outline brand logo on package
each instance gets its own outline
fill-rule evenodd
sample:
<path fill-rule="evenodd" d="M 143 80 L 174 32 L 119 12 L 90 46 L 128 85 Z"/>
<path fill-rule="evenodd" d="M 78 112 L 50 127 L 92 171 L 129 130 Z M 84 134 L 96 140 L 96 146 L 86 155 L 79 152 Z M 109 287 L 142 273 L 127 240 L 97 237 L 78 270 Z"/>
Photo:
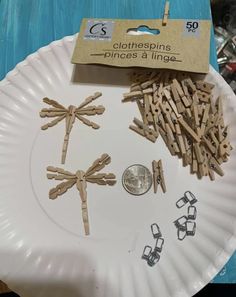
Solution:
<path fill-rule="evenodd" d="M 114 21 L 94 20 L 88 20 L 86 26 L 86 28 L 84 34 L 84 39 L 97 40 L 105 41 L 109 41 L 112 39 L 112 35 L 114 26 Z"/>

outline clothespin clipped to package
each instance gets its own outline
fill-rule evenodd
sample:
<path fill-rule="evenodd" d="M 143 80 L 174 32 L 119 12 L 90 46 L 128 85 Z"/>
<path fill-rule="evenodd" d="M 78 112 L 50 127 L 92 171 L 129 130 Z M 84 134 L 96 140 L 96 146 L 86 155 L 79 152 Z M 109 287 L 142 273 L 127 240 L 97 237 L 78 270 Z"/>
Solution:
<path fill-rule="evenodd" d="M 164 177 L 162 163 L 162 162 L 160 159 L 158 162 L 154 160 L 152 163 L 153 171 L 153 177 L 154 193 L 157 193 L 157 189 L 158 185 L 160 185 L 164 194 L 166 191 L 166 187 Z"/>
<path fill-rule="evenodd" d="M 165 26 L 167 25 L 168 18 L 169 16 L 169 12 L 170 2 L 168 1 L 166 1 L 165 6 L 164 14 L 162 22 L 162 25 Z"/>

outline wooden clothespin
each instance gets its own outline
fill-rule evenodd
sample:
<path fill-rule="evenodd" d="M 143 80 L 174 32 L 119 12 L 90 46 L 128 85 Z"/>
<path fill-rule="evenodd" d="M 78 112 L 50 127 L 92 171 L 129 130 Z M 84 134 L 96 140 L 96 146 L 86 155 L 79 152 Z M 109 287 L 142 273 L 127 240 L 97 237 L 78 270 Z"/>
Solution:
<path fill-rule="evenodd" d="M 158 88 L 157 83 L 153 83 L 152 87 L 153 89 L 153 103 L 156 104 L 157 103 L 159 98 L 158 95 Z"/>
<path fill-rule="evenodd" d="M 62 154 L 61 163 L 64 164 L 65 164 L 66 156 L 68 148 L 70 134 L 74 123 L 75 121 L 75 115 L 76 107 L 72 105 L 71 104 L 68 108 L 68 114 L 66 116 L 66 133 L 65 133 L 63 145 L 62 150 Z"/>
<path fill-rule="evenodd" d="M 135 82 L 136 83 L 132 83 L 130 87 L 130 92 L 139 91 L 141 91 L 141 87 L 139 83 Z"/>
<path fill-rule="evenodd" d="M 186 167 L 187 165 L 191 165 L 193 161 L 193 153 L 192 155 L 193 149 L 193 142 L 191 141 L 192 139 L 187 137 L 186 135 L 183 135 L 184 142 L 186 150 L 186 154 L 183 155 L 183 166 Z"/>
<path fill-rule="evenodd" d="M 195 102 L 193 102 L 192 107 L 193 112 L 193 116 L 195 124 L 196 130 L 198 136 L 201 137 L 200 121 L 199 120 L 198 107 Z"/>
<path fill-rule="evenodd" d="M 143 116 L 144 123 L 145 125 L 150 124 L 153 122 L 153 118 L 151 112 L 151 106 L 152 96 L 145 94 L 144 97 L 144 118 Z"/>
<path fill-rule="evenodd" d="M 168 146 L 169 148 L 171 146 L 174 150 L 175 154 L 178 153 L 180 153 L 180 150 L 177 142 L 176 141 L 176 140 L 168 123 L 166 123 L 166 130 L 167 136 Z"/>
<path fill-rule="evenodd" d="M 173 121 L 172 123 L 171 112 L 171 106 L 170 106 L 168 101 L 166 101 L 165 104 L 159 103 L 159 105 L 164 116 L 166 120 L 170 126 L 173 132 L 175 132 L 175 127 Z"/>
<path fill-rule="evenodd" d="M 186 155 L 186 148 L 184 142 L 184 141 L 180 127 L 178 123 L 176 123 L 175 126 L 176 133 L 176 137 L 180 150 L 182 157 L 185 153 Z"/>
<path fill-rule="evenodd" d="M 162 113 L 158 114 L 157 122 L 159 126 L 160 129 L 160 127 L 165 130 L 165 121 Z"/>
<path fill-rule="evenodd" d="M 206 165 L 204 161 L 204 157 L 202 153 L 202 151 L 199 144 L 198 143 L 194 143 L 194 146 L 193 144 L 195 154 L 198 164 L 199 171 L 198 169 L 199 177 L 201 178 L 207 174 L 208 170 L 206 172 L 206 168 L 207 169 L 205 165 Z"/>
<path fill-rule="evenodd" d="M 185 95 L 189 103 L 190 106 L 192 103 L 192 99 L 189 92 L 188 87 L 188 86 L 185 80 L 182 80 L 181 83 L 182 88 Z"/>
<path fill-rule="evenodd" d="M 209 161 L 209 165 L 210 169 L 211 169 L 217 173 L 218 175 L 223 176 L 224 176 L 224 172 L 223 171 L 219 165 L 219 164 L 215 158 L 213 157 L 211 157 Z"/>
<path fill-rule="evenodd" d="M 142 122 L 136 118 L 135 117 L 133 121 L 135 125 L 130 125 L 129 128 L 140 135 L 147 138 L 149 140 L 154 143 L 155 143 L 158 137 L 159 133 L 156 131 L 150 128 Z"/>
<path fill-rule="evenodd" d="M 231 147 L 228 137 L 229 132 L 228 130 L 228 126 L 227 126 L 224 131 L 224 133 L 221 129 L 222 135 L 220 138 L 219 153 L 220 157 L 229 156 L 231 151 Z M 219 124 L 219 128 L 220 130 L 220 126 Z"/>
<path fill-rule="evenodd" d="M 171 107 L 177 118 L 178 118 L 182 116 L 178 113 L 178 110 L 176 106 L 176 105 L 172 99 L 170 92 L 167 90 L 163 90 L 163 92 L 169 103 L 169 104 Z"/>
<path fill-rule="evenodd" d="M 196 88 L 191 78 L 189 77 L 184 80 L 185 81 L 185 85 L 189 88 L 192 94 L 194 94 L 196 92 Z"/>
<path fill-rule="evenodd" d="M 212 90 L 214 87 L 214 85 L 206 82 L 204 81 L 197 81 L 196 83 L 197 89 L 207 93 L 211 94 Z"/>
<path fill-rule="evenodd" d="M 181 100 L 176 88 L 174 83 L 172 83 L 171 86 L 171 90 L 173 95 L 174 101 L 175 101 L 178 112 L 179 113 L 183 113 L 185 110 L 185 108 Z"/>
<path fill-rule="evenodd" d="M 198 171 L 198 163 L 196 157 L 195 151 L 193 149 L 192 154 L 192 163 L 190 164 L 191 168 L 191 172 L 193 173 L 197 173 Z"/>
<path fill-rule="evenodd" d="M 158 185 L 160 185 L 164 194 L 166 191 L 166 187 L 164 177 L 162 163 L 162 162 L 160 159 L 158 162 L 154 160 L 152 163 L 153 173 L 153 179 L 154 189 L 154 193 L 158 193 L 157 192 Z"/>
<path fill-rule="evenodd" d="M 211 95 L 203 91 L 199 90 L 196 92 L 198 97 L 201 102 L 208 103 L 210 101 Z"/>
<path fill-rule="evenodd" d="M 204 135 L 205 130 L 208 119 L 209 118 L 210 104 L 207 104 L 205 107 L 205 108 L 202 119 L 201 124 L 200 131 L 201 129 L 201 135 Z"/>
<path fill-rule="evenodd" d="M 125 102 L 134 101 L 143 97 L 143 95 L 142 91 L 131 91 L 133 92 L 125 93 L 123 94 L 123 98 L 122 102 Z"/>
<path fill-rule="evenodd" d="M 136 100 L 136 103 L 138 107 L 140 113 L 142 117 L 143 122 L 144 120 L 144 105 L 142 101 L 143 100 Z"/>
<path fill-rule="evenodd" d="M 188 134 L 194 141 L 199 142 L 201 141 L 200 137 L 196 134 L 194 130 L 184 121 L 182 117 L 178 119 L 179 123 Z"/>
<path fill-rule="evenodd" d="M 169 15 L 169 9 L 170 5 L 169 1 L 166 1 L 165 6 L 164 14 L 162 22 L 162 25 L 165 26 L 167 25 L 167 23 Z"/>
<path fill-rule="evenodd" d="M 203 136 L 202 139 L 203 142 L 211 153 L 213 155 L 215 155 L 216 151 L 216 147 L 213 145 L 211 141 L 206 138 L 206 136 Z"/>
<path fill-rule="evenodd" d="M 181 85 L 179 83 L 176 79 L 173 79 L 173 83 L 179 95 L 180 96 L 183 103 L 186 108 L 191 106 L 190 105 L 190 104 L 183 90 L 182 89 Z"/>
<path fill-rule="evenodd" d="M 217 120 L 221 127 L 224 128 L 225 124 L 224 125 L 223 110 L 223 104 L 222 99 L 224 98 L 220 97 L 218 98 L 217 98 L 216 102 L 216 106 L 215 104 L 217 111 L 218 115 L 218 119 Z"/>

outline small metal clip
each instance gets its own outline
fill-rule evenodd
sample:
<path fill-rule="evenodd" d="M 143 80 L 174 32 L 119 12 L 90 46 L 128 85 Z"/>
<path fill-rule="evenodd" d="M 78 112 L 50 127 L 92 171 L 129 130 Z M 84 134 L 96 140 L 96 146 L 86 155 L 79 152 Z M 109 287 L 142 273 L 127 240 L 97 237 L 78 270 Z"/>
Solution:
<path fill-rule="evenodd" d="M 192 205 L 196 203 L 198 201 L 192 192 L 188 191 L 187 190 L 184 194 L 184 196 L 177 201 L 176 204 L 177 208 L 181 208 L 187 204 L 188 203 L 190 203 Z"/>
<path fill-rule="evenodd" d="M 159 226 L 155 223 L 154 222 L 151 226 L 151 230 L 154 238 L 156 239 L 161 237 L 162 236 Z"/>
<path fill-rule="evenodd" d="M 184 197 L 183 197 L 179 199 L 176 203 L 177 208 L 181 208 L 187 204 L 188 202 L 188 200 Z"/>
<path fill-rule="evenodd" d="M 192 205 L 196 203 L 198 201 L 193 193 L 189 191 L 186 191 L 184 194 L 184 196 L 188 202 Z"/>
<path fill-rule="evenodd" d="M 142 259 L 147 260 L 148 260 L 150 255 L 152 251 L 152 248 L 149 246 L 145 246 L 143 251 L 142 258 Z"/>
<path fill-rule="evenodd" d="M 148 260 L 147 261 L 148 265 L 151 267 L 152 267 L 159 262 L 160 258 L 160 255 L 158 253 L 154 252 L 152 252 L 149 256 Z"/>
<path fill-rule="evenodd" d="M 154 252 L 156 252 L 161 253 L 164 243 L 164 239 L 162 238 L 158 238 L 156 241 L 156 246 L 155 244 Z"/>
<path fill-rule="evenodd" d="M 188 219 L 195 220 L 197 215 L 197 210 L 195 206 L 189 206 L 188 209 Z"/>
<path fill-rule="evenodd" d="M 187 218 L 186 216 L 183 216 L 181 217 L 175 221 L 174 222 L 175 226 L 179 229 L 184 230 L 186 230 L 186 226 Z"/>
<path fill-rule="evenodd" d="M 178 233 L 177 236 L 178 234 L 178 238 L 181 242 L 182 241 L 185 239 L 186 235 L 187 235 L 186 230 L 184 230 L 178 229 Z"/>
<path fill-rule="evenodd" d="M 196 231 L 196 222 L 188 221 L 186 223 L 186 230 L 187 236 L 194 236 Z"/>

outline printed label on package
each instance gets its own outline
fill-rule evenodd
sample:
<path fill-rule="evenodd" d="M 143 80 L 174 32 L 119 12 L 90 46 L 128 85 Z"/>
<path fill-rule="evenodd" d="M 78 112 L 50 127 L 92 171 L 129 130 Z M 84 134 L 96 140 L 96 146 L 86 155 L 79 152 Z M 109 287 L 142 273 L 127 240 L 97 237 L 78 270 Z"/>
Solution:
<path fill-rule="evenodd" d="M 167 26 L 162 26 L 162 20 L 114 20 L 92 19 L 83 19 L 81 29 L 77 40 L 72 59 L 72 63 L 79 64 L 98 64 L 119 67 L 135 67 L 156 68 L 169 69 L 194 72 L 199 73 L 207 73 L 209 69 L 210 30 L 211 26 L 210 20 L 168 20 Z"/>

